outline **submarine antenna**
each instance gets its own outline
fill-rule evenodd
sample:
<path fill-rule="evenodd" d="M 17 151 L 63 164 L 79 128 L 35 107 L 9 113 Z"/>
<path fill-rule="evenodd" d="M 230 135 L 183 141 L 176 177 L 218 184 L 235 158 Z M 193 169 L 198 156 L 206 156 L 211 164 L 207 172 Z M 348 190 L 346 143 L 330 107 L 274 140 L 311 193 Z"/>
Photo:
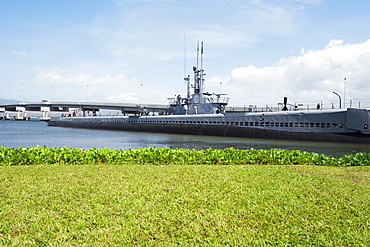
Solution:
<path fill-rule="evenodd" d="M 200 90 L 199 85 L 200 87 L 199 82 L 200 78 L 199 71 L 199 41 L 197 43 L 197 61 L 196 66 L 193 67 L 194 77 L 194 94 L 199 94 L 199 88 Z"/>
<path fill-rule="evenodd" d="M 200 76 L 200 82 L 199 89 L 200 87 L 200 92 L 203 92 L 203 89 L 204 85 L 203 87 L 204 82 L 203 75 L 204 75 L 203 70 L 203 55 L 204 57 L 203 48 L 203 42 L 201 42 L 201 61 Z"/>
<path fill-rule="evenodd" d="M 186 53 L 186 33 L 184 33 L 184 79 L 186 76 L 186 68 L 187 64 Z"/>
<path fill-rule="evenodd" d="M 197 67 L 196 65 L 198 71 L 199 63 L 199 40 L 197 43 Z"/>

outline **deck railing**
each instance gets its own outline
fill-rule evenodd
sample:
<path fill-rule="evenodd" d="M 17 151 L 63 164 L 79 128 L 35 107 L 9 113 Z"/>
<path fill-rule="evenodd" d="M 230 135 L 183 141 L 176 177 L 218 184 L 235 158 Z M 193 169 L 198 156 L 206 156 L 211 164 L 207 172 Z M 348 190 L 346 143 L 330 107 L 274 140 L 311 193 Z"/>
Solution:
<path fill-rule="evenodd" d="M 330 101 L 309 102 L 301 103 L 295 103 L 287 104 L 288 111 L 301 110 L 310 110 L 333 109 L 340 109 L 355 108 L 370 109 L 370 99 L 351 99 L 345 104 L 345 106 L 343 102 L 340 108 L 338 102 Z M 282 111 L 284 106 L 282 103 L 280 103 L 274 106 L 272 105 L 259 106 L 255 105 L 233 106 L 227 106 L 226 109 L 227 112 L 273 112 Z"/>

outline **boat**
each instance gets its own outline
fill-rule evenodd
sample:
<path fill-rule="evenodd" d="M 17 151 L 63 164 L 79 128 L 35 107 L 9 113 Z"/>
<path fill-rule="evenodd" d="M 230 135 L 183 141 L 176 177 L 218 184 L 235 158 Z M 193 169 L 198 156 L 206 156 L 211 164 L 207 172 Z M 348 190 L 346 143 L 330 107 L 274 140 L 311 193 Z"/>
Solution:
<path fill-rule="evenodd" d="M 190 81 L 190 76 L 183 78 L 188 88 L 186 97 L 177 96 L 169 98 L 168 110 L 164 113 L 150 113 L 143 107 L 140 112 L 119 116 L 98 116 L 64 117 L 48 122 L 49 126 L 54 126 L 108 130 L 151 132 L 174 134 L 207 135 L 212 136 L 251 138 L 278 139 L 306 141 L 355 143 L 370 144 L 370 110 L 361 108 L 333 109 L 321 109 L 319 104 L 316 109 L 305 110 L 298 107 L 289 107 L 286 96 L 279 110 L 257 111 L 255 107 L 251 106 L 243 112 L 230 112 L 226 110 L 229 100 L 229 95 L 205 92 L 205 85 L 203 63 L 203 41 L 200 47 L 198 41 L 197 50 L 197 65 L 193 67 L 194 79 L 193 85 Z M 189 89 L 193 88 L 192 95 Z"/>

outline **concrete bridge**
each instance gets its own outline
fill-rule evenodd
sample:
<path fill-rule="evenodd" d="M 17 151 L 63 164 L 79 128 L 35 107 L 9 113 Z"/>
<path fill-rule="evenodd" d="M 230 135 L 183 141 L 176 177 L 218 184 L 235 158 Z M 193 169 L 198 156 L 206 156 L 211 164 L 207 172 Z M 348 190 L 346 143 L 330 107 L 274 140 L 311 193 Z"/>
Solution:
<path fill-rule="evenodd" d="M 117 110 L 125 114 L 138 114 L 144 111 L 150 113 L 157 113 L 164 112 L 168 109 L 168 105 L 145 104 L 115 103 L 105 103 L 83 102 L 50 102 L 45 100 L 41 102 L 10 103 L 12 104 L 0 104 L 0 114 L 1 112 L 5 113 L 5 118 L 10 119 L 10 112 L 15 112 L 18 114 L 13 118 L 16 120 L 28 120 L 27 112 L 42 112 L 42 117 L 40 117 L 40 120 L 46 121 L 50 120 L 49 112 L 53 112 L 70 113 L 78 111 L 81 111 L 84 116 L 88 113 L 95 114 L 101 110 Z"/>

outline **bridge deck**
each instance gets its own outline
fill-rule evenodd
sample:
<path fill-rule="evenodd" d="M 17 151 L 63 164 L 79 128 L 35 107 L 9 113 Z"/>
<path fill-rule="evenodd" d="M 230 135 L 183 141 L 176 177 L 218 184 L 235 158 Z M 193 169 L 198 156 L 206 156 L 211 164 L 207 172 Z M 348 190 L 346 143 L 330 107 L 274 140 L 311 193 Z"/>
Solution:
<path fill-rule="evenodd" d="M 42 110 L 65 112 L 70 110 L 68 109 L 79 108 L 77 109 L 88 110 L 93 111 L 94 110 L 98 111 L 102 109 L 111 110 L 119 110 L 123 112 L 140 112 L 141 108 L 145 107 L 146 110 L 158 112 L 162 111 L 166 111 L 168 107 L 167 105 L 143 104 L 141 106 L 137 104 L 123 103 L 105 103 L 83 102 L 28 102 L 25 103 L 0 104 L 0 112 L 25 111 L 44 111 Z"/>

